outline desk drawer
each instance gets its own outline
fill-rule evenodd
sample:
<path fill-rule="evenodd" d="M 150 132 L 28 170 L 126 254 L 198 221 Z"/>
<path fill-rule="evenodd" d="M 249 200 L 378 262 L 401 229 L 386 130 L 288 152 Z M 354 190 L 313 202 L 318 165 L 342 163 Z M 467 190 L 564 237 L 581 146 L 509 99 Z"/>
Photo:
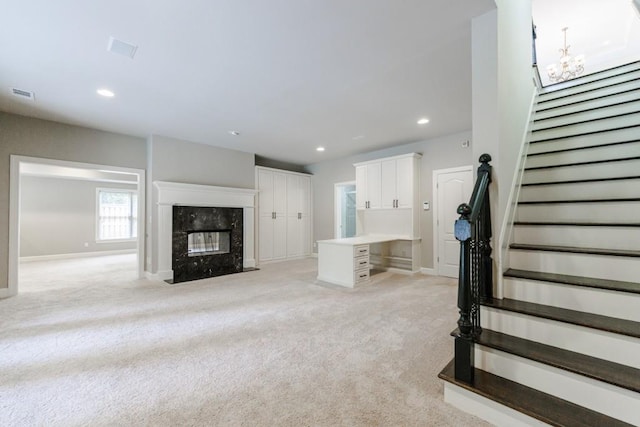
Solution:
<path fill-rule="evenodd" d="M 370 272 L 368 268 L 367 269 L 356 271 L 354 274 L 354 283 L 364 282 L 365 281 L 369 280 L 370 276 Z"/>
<path fill-rule="evenodd" d="M 369 269 L 370 267 L 369 262 L 370 262 L 368 254 L 364 256 L 356 257 L 354 260 L 354 270 Z"/>
<path fill-rule="evenodd" d="M 358 257 L 362 256 L 369 255 L 369 245 L 360 245 L 358 246 L 354 246 L 354 257 Z"/>

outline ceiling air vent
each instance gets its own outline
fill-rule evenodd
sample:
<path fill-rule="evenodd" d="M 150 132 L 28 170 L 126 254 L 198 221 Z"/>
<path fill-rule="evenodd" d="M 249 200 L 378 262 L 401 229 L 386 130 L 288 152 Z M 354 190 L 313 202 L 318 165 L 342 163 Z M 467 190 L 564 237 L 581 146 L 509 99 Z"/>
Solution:
<path fill-rule="evenodd" d="M 137 50 L 137 46 L 117 39 L 110 36 L 107 48 L 108 51 L 114 53 L 133 58 Z"/>
<path fill-rule="evenodd" d="M 20 98 L 33 101 L 35 99 L 35 95 L 34 92 L 24 90 L 16 88 L 11 88 L 11 93 L 15 96 L 20 97 Z"/>

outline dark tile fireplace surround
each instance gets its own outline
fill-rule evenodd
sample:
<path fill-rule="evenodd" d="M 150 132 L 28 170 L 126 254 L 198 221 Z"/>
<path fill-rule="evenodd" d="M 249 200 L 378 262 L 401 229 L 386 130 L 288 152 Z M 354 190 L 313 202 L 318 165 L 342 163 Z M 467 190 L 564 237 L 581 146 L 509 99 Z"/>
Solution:
<path fill-rule="evenodd" d="M 173 278 L 173 283 L 182 282 L 235 273 L 243 272 L 243 208 L 173 206 L 172 260 Z"/>

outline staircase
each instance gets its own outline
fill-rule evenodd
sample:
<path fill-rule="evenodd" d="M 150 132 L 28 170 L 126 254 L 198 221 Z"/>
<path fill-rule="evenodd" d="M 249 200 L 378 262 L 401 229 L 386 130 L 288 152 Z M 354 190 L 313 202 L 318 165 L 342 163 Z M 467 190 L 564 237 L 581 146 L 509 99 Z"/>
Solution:
<path fill-rule="evenodd" d="M 640 61 L 567 83 L 565 88 L 544 92 L 539 95 L 509 253 L 509 268 L 504 274 L 504 299 L 493 299 L 481 304 L 481 333 L 475 344 L 475 379 L 472 385 L 454 379 L 453 361 L 439 375 L 445 381 L 445 400 L 498 425 L 616 426 L 621 425 L 640 425 Z"/>

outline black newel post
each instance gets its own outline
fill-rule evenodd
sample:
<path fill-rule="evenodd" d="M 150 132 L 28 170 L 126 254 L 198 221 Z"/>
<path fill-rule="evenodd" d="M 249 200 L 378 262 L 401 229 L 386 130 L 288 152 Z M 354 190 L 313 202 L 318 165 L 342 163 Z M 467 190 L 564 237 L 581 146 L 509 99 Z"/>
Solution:
<path fill-rule="evenodd" d="M 492 249 L 490 245 L 490 240 L 492 236 L 490 201 L 488 186 L 483 202 L 479 219 L 481 233 L 477 236 L 478 242 L 478 248 L 480 253 L 479 280 L 479 296 L 480 300 L 492 299 L 493 295 L 493 273 Z M 481 164 L 478 169 L 478 177 L 482 176 L 482 174 L 486 174 L 488 178 L 488 182 L 491 183 L 491 174 L 492 166 L 488 164 L 492 159 L 489 154 L 482 154 L 479 159 Z"/>
<path fill-rule="evenodd" d="M 462 204 L 457 208 L 457 213 L 461 215 L 455 224 L 455 237 L 460 243 L 460 264 L 458 290 L 458 305 L 460 317 L 458 321 L 458 331 L 455 338 L 455 378 L 468 383 L 473 383 L 474 350 L 472 313 L 471 266 L 471 254 L 470 250 L 471 232 L 471 225 L 469 220 L 469 216 L 471 212 L 471 207 L 466 204 Z"/>

